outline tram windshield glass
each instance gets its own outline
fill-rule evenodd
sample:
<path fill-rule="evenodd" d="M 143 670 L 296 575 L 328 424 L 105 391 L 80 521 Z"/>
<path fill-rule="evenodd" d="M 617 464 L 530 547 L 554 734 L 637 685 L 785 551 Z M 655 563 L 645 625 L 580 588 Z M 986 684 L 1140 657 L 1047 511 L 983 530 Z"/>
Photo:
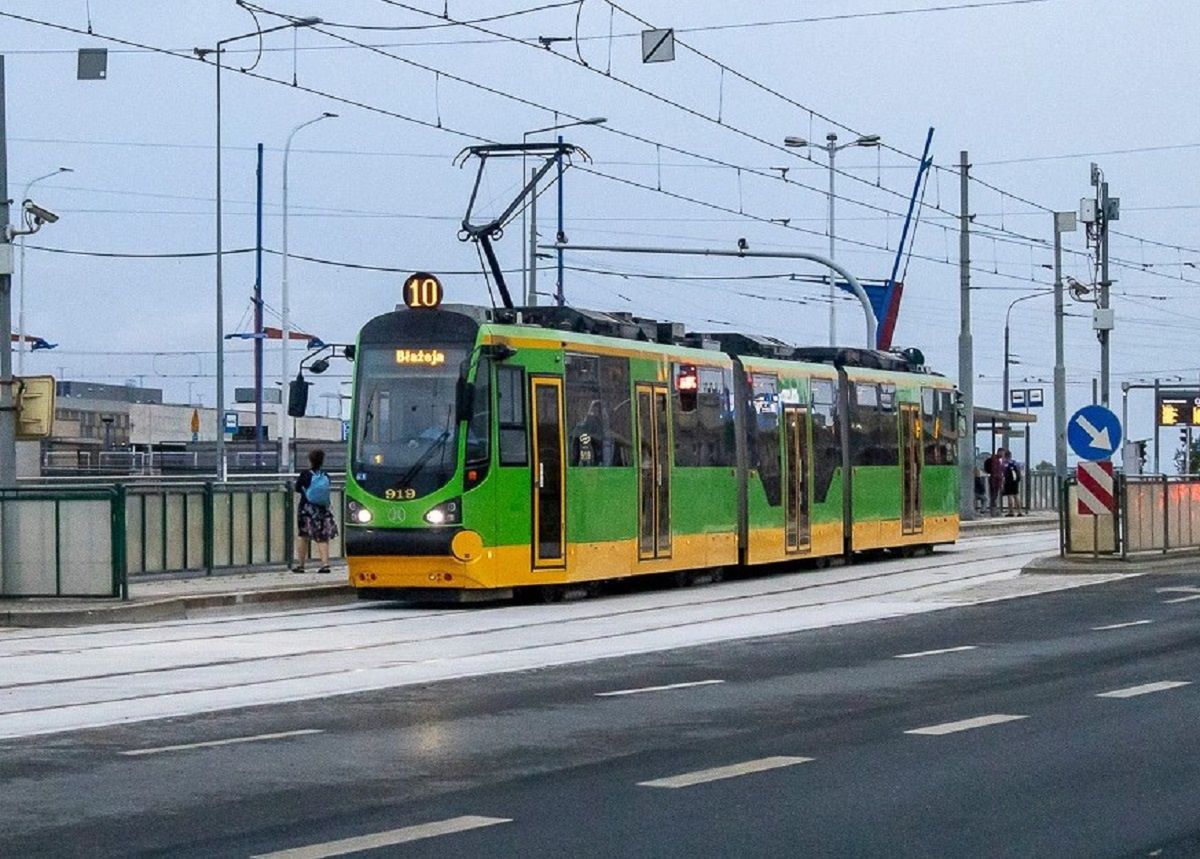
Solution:
<path fill-rule="evenodd" d="M 386 498 L 399 500 L 424 496 L 446 484 L 455 472 L 458 444 L 457 390 L 460 377 L 464 373 L 469 350 L 460 346 L 440 347 L 425 345 L 408 349 L 374 344 L 361 348 L 356 359 L 358 378 L 353 463 L 355 478 L 367 491 Z"/>

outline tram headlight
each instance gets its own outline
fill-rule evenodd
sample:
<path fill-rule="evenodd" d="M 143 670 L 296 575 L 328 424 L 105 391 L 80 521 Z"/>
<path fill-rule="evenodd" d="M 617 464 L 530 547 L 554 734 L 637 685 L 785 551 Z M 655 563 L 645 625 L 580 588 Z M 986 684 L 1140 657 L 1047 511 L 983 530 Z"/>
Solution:
<path fill-rule="evenodd" d="M 461 500 L 456 498 L 441 503 L 427 511 L 424 517 L 426 522 L 435 526 L 448 525 L 461 523 Z"/>
<path fill-rule="evenodd" d="M 355 523 L 362 524 L 369 524 L 373 518 L 373 514 L 368 508 L 356 501 L 352 500 L 347 500 L 347 510 L 350 517 Z"/>

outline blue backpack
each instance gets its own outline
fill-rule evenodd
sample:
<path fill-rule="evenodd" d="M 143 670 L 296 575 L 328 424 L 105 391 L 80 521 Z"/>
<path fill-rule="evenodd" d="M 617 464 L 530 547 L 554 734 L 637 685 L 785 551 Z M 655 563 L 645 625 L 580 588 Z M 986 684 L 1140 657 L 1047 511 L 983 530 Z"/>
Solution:
<path fill-rule="evenodd" d="M 306 500 L 311 504 L 323 507 L 329 506 L 331 485 L 328 475 L 324 472 L 318 470 L 312 472 L 309 485 L 305 493 Z"/>

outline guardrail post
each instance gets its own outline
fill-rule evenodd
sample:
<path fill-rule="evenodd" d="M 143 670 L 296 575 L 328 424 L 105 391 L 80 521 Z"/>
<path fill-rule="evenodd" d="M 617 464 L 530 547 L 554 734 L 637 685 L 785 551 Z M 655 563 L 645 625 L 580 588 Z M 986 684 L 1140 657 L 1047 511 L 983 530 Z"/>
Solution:
<path fill-rule="evenodd" d="M 214 569 L 214 539 L 215 521 L 214 486 L 212 482 L 205 482 L 203 489 L 203 562 L 205 574 L 212 576 Z"/>
<path fill-rule="evenodd" d="M 1163 555 L 1167 554 L 1169 547 L 1169 522 L 1170 508 L 1167 475 L 1161 475 L 1162 481 L 1163 507 Z"/>
<path fill-rule="evenodd" d="M 296 510 L 294 486 L 293 481 L 289 479 L 285 483 L 286 494 L 284 502 L 284 565 L 290 568 L 295 551 L 294 544 L 296 528 Z M 302 564 L 305 559 L 301 559 Z"/>
<path fill-rule="evenodd" d="M 129 599 L 126 529 L 126 509 L 127 499 L 125 484 L 117 484 L 113 489 L 111 500 L 111 524 L 113 596 L 119 596 L 124 602 Z"/>
<path fill-rule="evenodd" d="M 1056 477 L 1056 490 L 1055 495 L 1060 498 L 1059 515 L 1060 557 L 1065 557 L 1070 551 L 1070 536 L 1069 521 L 1065 511 L 1067 506 L 1065 500 L 1068 489 L 1066 480 L 1059 484 Z"/>
<path fill-rule="evenodd" d="M 1114 538 L 1118 541 L 1114 546 L 1119 548 L 1120 555 L 1123 560 L 1128 558 L 1128 539 L 1129 531 L 1127 481 L 1126 475 L 1122 473 L 1117 477 L 1116 486 L 1117 492 L 1116 505 L 1117 509 L 1114 514 L 1117 520 L 1114 524 Z"/>

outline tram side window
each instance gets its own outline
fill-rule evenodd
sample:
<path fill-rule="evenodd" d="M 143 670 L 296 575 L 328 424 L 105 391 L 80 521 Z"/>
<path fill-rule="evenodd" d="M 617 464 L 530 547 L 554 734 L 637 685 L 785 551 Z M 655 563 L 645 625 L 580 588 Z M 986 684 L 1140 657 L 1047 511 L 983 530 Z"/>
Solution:
<path fill-rule="evenodd" d="M 631 414 L 628 358 L 568 353 L 565 357 L 565 378 L 569 452 L 569 465 L 582 467 L 627 466 L 631 464 Z"/>
<path fill-rule="evenodd" d="M 938 436 L 938 431 L 940 424 L 938 410 L 940 403 L 939 392 L 931 388 L 921 388 L 921 416 L 924 447 L 924 463 L 928 465 L 943 464 L 941 441 Z"/>
<path fill-rule="evenodd" d="M 717 466 L 732 466 L 735 461 L 734 432 L 732 405 L 732 371 L 709 367 L 699 367 L 689 364 L 673 364 L 672 369 L 675 402 L 674 415 L 675 466 L 680 467 Z"/>
<path fill-rule="evenodd" d="M 488 462 L 490 451 L 491 402 L 490 391 L 490 373 L 491 363 L 489 359 L 482 357 L 477 366 L 471 404 L 472 412 L 467 427 L 466 462 L 471 463 Z"/>
<path fill-rule="evenodd" d="M 895 386 L 887 385 L 881 397 L 880 386 L 874 383 L 855 382 L 852 387 L 850 423 L 851 427 L 851 463 L 857 466 L 894 466 L 899 464 L 898 429 L 895 406 Z M 885 409 L 884 402 L 890 404 Z"/>
<path fill-rule="evenodd" d="M 501 465 L 527 465 L 527 455 L 524 383 L 524 369 L 516 366 L 498 366 L 496 375 L 497 391 L 496 399 L 499 435 L 499 457 Z"/>
<path fill-rule="evenodd" d="M 751 405 L 752 420 L 749 429 L 751 438 L 752 466 L 757 470 L 769 504 L 774 507 L 782 505 L 781 476 L 781 457 L 779 419 L 778 376 L 754 373 L 751 377 L 752 400 Z"/>
<path fill-rule="evenodd" d="M 957 400 L 954 390 L 941 390 L 937 392 L 939 401 L 937 434 L 938 444 L 942 449 L 940 462 L 947 464 L 956 464 L 958 460 L 958 413 Z"/>
<path fill-rule="evenodd" d="M 813 445 L 813 499 L 815 503 L 823 503 L 827 499 L 836 469 L 841 466 L 841 447 L 837 421 L 835 385 L 832 380 L 813 379 L 810 384 Z"/>

